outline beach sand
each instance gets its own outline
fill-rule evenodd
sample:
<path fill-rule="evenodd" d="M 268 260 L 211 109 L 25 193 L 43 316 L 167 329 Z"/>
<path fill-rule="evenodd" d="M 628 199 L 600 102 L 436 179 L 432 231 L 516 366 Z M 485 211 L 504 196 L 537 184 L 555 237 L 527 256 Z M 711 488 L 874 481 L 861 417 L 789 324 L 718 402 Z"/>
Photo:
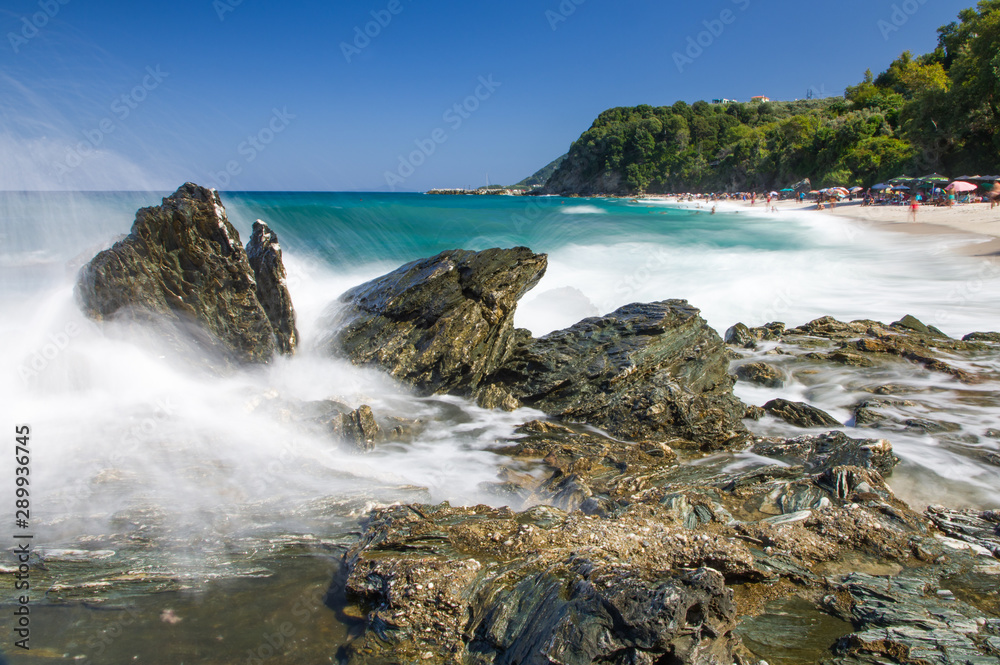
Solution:
<path fill-rule="evenodd" d="M 962 204 L 951 207 L 919 206 L 914 224 L 909 206 L 862 206 L 860 201 L 839 203 L 835 208 L 826 207 L 824 211 L 817 211 L 815 202 L 802 204 L 790 200 L 774 204 L 779 211 L 792 210 L 814 211 L 819 215 L 827 214 L 854 220 L 882 230 L 925 235 L 960 235 L 971 239 L 975 237 L 982 241 L 963 245 L 960 252 L 972 256 L 1000 256 L 1000 205 L 991 211 L 989 203 Z M 759 200 L 755 207 L 763 211 L 767 205 Z"/>

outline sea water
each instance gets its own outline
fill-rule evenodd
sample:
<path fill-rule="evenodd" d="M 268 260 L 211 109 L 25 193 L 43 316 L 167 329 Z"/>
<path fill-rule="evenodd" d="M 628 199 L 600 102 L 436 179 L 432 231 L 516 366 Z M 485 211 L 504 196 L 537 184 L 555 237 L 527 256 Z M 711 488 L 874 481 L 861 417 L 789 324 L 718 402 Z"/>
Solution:
<path fill-rule="evenodd" d="M 335 555 L 350 541 L 360 518 L 374 506 L 400 501 L 501 504 L 502 497 L 489 489 L 503 466 L 515 464 L 491 449 L 537 411 L 492 412 L 453 397 L 420 398 L 377 371 L 326 357 L 315 347 L 324 310 L 345 290 L 411 261 L 449 249 L 527 246 L 550 257 L 546 275 L 520 305 L 514 322 L 539 336 L 632 302 L 680 298 L 692 302 L 720 335 L 735 322 L 758 325 L 777 320 L 794 327 L 824 315 L 894 321 L 909 313 L 951 335 L 1000 330 L 1000 271 L 989 258 L 969 259 L 953 250 L 978 239 L 888 234 L 871 225 L 805 212 L 768 212 L 652 201 L 350 193 L 222 193 L 230 219 L 246 243 L 254 219 L 264 219 L 280 238 L 302 341 L 298 355 L 222 377 L 171 355 L 171 350 L 114 324 L 98 326 L 81 315 L 72 293 L 77 271 L 90 257 L 128 231 L 138 206 L 157 205 L 163 193 L 123 193 L 0 193 L 0 398 L 10 445 L 15 425 L 31 425 L 31 524 L 39 547 L 84 554 L 115 545 L 120 566 L 171 580 L 174 605 L 187 607 L 183 589 L 206 588 L 207 580 L 289 575 L 287 552 Z M 990 386 L 982 387 L 981 407 L 967 398 L 956 408 L 960 388 L 944 376 L 922 376 L 943 411 L 972 435 L 968 448 L 942 445 L 934 436 L 888 435 L 903 462 L 891 483 L 919 511 L 928 503 L 977 507 L 1000 506 L 1000 471 L 976 454 L 998 444 L 982 434 L 1000 423 Z M 387 444 L 370 455 L 352 454 L 320 434 L 295 426 L 287 404 L 328 399 L 372 407 L 376 413 L 420 420 L 421 432 L 414 442 Z M 756 405 L 779 395 L 811 402 L 847 422 L 858 395 L 847 387 L 850 373 L 829 370 L 823 377 L 773 391 L 737 384 L 739 397 Z M 83 627 L 77 637 L 60 629 L 52 639 L 61 653 L 93 658 Z M 752 426 L 760 433 L 801 434 L 768 419 Z M 3 455 L 0 476 L 13 483 L 13 456 Z M 121 654 L 142 648 L 142 639 L 117 641 Z M 61 615 L 52 621 L 86 626 L 89 620 Z M 733 465 L 767 463 L 734 455 Z M 198 633 L 210 652 L 215 637 Z M 299 575 L 315 584 L 316 570 Z"/>

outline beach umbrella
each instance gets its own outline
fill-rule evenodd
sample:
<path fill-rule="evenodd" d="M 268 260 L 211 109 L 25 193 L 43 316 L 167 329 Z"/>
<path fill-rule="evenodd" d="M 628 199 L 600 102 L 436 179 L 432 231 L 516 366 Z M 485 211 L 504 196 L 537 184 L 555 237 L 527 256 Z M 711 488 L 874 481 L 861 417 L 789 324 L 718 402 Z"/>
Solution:
<path fill-rule="evenodd" d="M 910 190 L 910 187 L 903 185 L 898 185 L 891 188 L 894 190 Z"/>
<path fill-rule="evenodd" d="M 978 188 L 976 185 L 969 183 L 956 181 L 947 186 L 945 190 L 956 192 L 962 192 L 973 191 Z"/>
<path fill-rule="evenodd" d="M 829 194 L 834 195 L 841 197 L 847 197 L 850 193 L 846 188 L 840 187 L 832 187 L 825 191 Z"/>
<path fill-rule="evenodd" d="M 879 191 L 891 189 L 891 185 L 883 183 L 879 183 L 870 188 L 873 190 Z"/>
<path fill-rule="evenodd" d="M 977 175 L 978 176 L 961 176 L 954 179 L 954 180 L 959 181 L 978 181 L 981 177 Z"/>
<path fill-rule="evenodd" d="M 860 192 L 864 190 L 864 188 L 859 186 L 857 186 L 850 189 L 850 193 L 854 194 Z"/>
<path fill-rule="evenodd" d="M 903 175 L 905 176 L 900 176 L 889 180 L 888 182 L 893 185 L 906 183 L 911 181 L 915 179 L 913 177 Z"/>
<path fill-rule="evenodd" d="M 948 182 L 949 178 L 936 173 L 918 178 L 921 182 Z"/>
<path fill-rule="evenodd" d="M 780 190 L 782 192 L 794 192 L 795 190 L 791 188 L 785 188 Z"/>

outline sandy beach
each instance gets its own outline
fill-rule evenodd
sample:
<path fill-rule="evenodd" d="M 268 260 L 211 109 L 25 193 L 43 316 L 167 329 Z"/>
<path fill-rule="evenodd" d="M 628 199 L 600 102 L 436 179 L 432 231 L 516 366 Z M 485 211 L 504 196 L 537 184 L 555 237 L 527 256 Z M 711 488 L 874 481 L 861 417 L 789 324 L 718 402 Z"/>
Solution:
<path fill-rule="evenodd" d="M 921 206 L 918 210 L 915 223 L 912 218 L 909 206 L 862 206 L 860 201 L 839 203 L 835 208 L 828 207 L 822 211 L 816 210 L 816 204 L 811 202 L 803 203 L 784 201 L 775 204 L 779 211 L 792 210 L 813 211 L 817 214 L 827 214 L 858 221 L 883 230 L 926 235 L 940 235 L 944 234 L 989 237 L 989 241 L 967 245 L 960 251 L 971 256 L 1000 256 L 1000 206 L 991 210 L 989 204 L 983 203 L 964 204 L 951 207 Z M 766 204 L 758 200 L 757 208 L 763 210 Z"/>

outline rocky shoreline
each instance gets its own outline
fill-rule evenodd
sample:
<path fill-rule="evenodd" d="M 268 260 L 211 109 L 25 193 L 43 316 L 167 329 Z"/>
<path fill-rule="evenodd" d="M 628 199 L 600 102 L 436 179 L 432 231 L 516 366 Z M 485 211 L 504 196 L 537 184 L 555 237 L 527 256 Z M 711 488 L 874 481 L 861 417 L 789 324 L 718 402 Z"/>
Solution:
<path fill-rule="evenodd" d="M 528 406 L 548 416 L 527 421 L 494 450 L 535 470 L 508 467 L 489 489 L 498 507 L 405 503 L 377 508 L 365 518 L 328 591 L 326 605 L 357 624 L 352 641 L 329 649 L 346 663 L 608 663 L 627 664 L 813 662 L 846 665 L 886 663 L 996 663 L 1000 655 L 1000 513 L 935 507 L 920 512 L 898 499 L 886 481 L 899 461 L 881 432 L 924 431 L 967 445 L 969 434 L 949 426 L 947 414 L 929 414 L 915 390 L 883 381 L 885 368 L 972 386 L 999 378 L 982 359 L 996 357 L 1000 343 L 997 333 L 975 333 L 957 341 L 909 316 L 891 324 L 823 318 L 797 327 L 733 325 L 722 338 L 684 300 L 636 303 L 537 339 L 512 325 L 517 301 L 543 277 L 547 258 L 526 248 L 442 252 L 350 290 L 329 306 L 321 351 L 384 371 L 423 395 L 450 394 L 506 411 Z M 173 343 L 219 354 L 231 363 L 254 365 L 294 351 L 298 341 L 277 238 L 261 221 L 245 251 L 215 192 L 187 184 L 157 208 L 141 210 L 129 237 L 99 255 L 82 270 L 77 290 L 84 311 L 97 321 L 155 322 Z M 331 439 L 358 451 L 419 437 L 420 423 L 332 402 L 286 405 L 293 420 L 328 430 Z M 820 367 L 841 367 L 857 388 L 870 393 L 846 423 L 807 403 L 774 398 L 761 405 L 745 405 L 732 391 L 737 380 L 773 389 Z M 794 647 L 773 645 L 798 616 L 830 626 Z M 797 436 L 755 436 L 746 423 L 762 418 L 780 419 L 801 430 Z"/>

